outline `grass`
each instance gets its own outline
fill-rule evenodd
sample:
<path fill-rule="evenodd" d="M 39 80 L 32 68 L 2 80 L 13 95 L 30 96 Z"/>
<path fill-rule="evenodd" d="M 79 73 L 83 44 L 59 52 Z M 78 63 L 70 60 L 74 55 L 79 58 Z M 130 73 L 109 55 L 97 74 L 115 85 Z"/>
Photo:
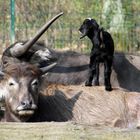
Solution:
<path fill-rule="evenodd" d="M 86 125 L 76 124 L 68 122 L 64 123 L 52 122 L 48 123 L 44 122 L 45 123 L 0 123 L 0 140 L 24 140 L 28 139 L 33 140 L 133 140 L 139 140 L 140 138 L 140 134 L 139 130 L 114 129 L 108 128 L 97 128 L 90 126 Z"/>

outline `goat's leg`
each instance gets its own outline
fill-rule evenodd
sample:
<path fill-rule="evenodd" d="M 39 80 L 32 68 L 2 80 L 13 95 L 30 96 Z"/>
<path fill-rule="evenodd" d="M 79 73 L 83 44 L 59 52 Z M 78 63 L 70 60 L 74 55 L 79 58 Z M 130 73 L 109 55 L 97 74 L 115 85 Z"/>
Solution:
<path fill-rule="evenodd" d="M 85 86 L 92 86 L 92 82 L 94 75 L 94 73 L 97 71 L 95 69 L 89 68 L 88 78 L 86 82 L 85 81 Z"/>
<path fill-rule="evenodd" d="M 100 63 L 96 62 L 96 71 L 94 75 L 94 84 L 95 86 L 99 86 L 99 64 Z"/>
<path fill-rule="evenodd" d="M 104 73 L 104 78 L 105 88 L 107 91 L 111 91 L 112 89 L 111 85 L 110 80 L 112 69 L 111 70 L 112 64 L 112 60 L 106 60 L 104 63 L 105 68 Z"/>
<path fill-rule="evenodd" d="M 137 124 L 136 128 L 139 129 L 140 129 L 140 106 L 138 106 L 137 115 Z"/>
<path fill-rule="evenodd" d="M 96 64 L 95 60 L 93 56 L 91 56 L 90 59 L 89 69 L 88 78 L 86 82 L 85 81 L 85 86 L 92 86 L 92 82 L 93 78 L 96 73 Z"/>

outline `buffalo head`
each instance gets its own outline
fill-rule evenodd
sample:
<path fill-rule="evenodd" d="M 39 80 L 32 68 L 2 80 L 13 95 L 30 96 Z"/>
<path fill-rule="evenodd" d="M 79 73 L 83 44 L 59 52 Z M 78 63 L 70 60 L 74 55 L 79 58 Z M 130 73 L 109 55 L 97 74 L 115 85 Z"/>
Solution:
<path fill-rule="evenodd" d="M 2 57 L 2 65 L 1 63 L 2 69 L 6 67 L 8 65 L 12 63 L 25 62 L 31 63 L 30 62 L 32 57 L 36 52 L 36 56 L 41 52 L 35 51 L 33 49 L 31 50 L 32 47 L 43 34 L 51 25 L 53 22 L 61 16 L 64 14 L 62 13 L 60 13 L 57 15 L 48 22 L 42 27 L 41 28 L 29 41 L 23 42 L 17 42 L 13 44 L 4 51 Z M 49 57 L 50 60 L 51 55 L 50 57 L 50 53 L 49 51 L 45 51 L 44 50 L 43 55 L 47 55 L 47 57 Z M 34 64 L 40 67 L 40 64 L 38 63 Z M 40 59 L 39 61 L 41 61 Z M 33 63 L 35 63 L 34 61 Z M 41 54 L 42 56 L 42 53 Z M 43 60 L 44 62 L 44 59 Z"/>
<path fill-rule="evenodd" d="M 40 89 L 41 79 L 42 75 L 43 75 L 50 69 L 55 66 L 55 63 L 51 64 L 51 65 L 40 69 L 37 67 L 36 66 L 25 63 L 16 63 L 18 64 L 13 64 L 9 65 L 5 68 L 3 72 L 0 73 L 1 77 L 0 82 L 0 99 L 4 101 L 6 110 L 5 113 L 5 120 L 8 121 L 23 121 L 21 122 L 28 121 L 28 120 L 35 112 L 38 107 L 39 87 Z"/>

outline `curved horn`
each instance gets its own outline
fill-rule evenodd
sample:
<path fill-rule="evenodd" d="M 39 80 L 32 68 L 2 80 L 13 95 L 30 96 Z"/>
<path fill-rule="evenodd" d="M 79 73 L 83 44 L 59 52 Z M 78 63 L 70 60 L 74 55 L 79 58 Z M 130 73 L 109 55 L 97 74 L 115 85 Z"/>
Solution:
<path fill-rule="evenodd" d="M 53 18 L 48 22 L 38 31 L 34 37 L 23 45 L 19 45 L 21 46 L 17 45 L 16 47 L 16 45 L 10 49 L 10 52 L 12 56 L 17 57 L 21 56 L 23 54 L 29 50 L 30 48 L 42 35 L 50 26 L 53 22 L 61 16 L 63 15 L 63 12 L 60 13 Z"/>
<path fill-rule="evenodd" d="M 57 63 L 55 63 L 57 62 L 53 63 L 48 66 L 40 68 L 40 70 L 41 70 L 43 74 L 50 70 L 51 69 L 56 66 Z"/>

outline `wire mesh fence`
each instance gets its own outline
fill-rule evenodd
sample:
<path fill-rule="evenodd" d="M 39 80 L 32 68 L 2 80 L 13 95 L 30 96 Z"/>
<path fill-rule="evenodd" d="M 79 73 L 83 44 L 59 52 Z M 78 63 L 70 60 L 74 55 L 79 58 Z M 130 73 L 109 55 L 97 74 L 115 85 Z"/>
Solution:
<path fill-rule="evenodd" d="M 50 28 L 40 39 L 46 41 L 49 47 L 55 48 L 75 50 L 82 52 L 89 52 L 91 46 L 91 42 L 86 38 L 82 40 L 79 39 L 80 37 L 78 30 L 82 22 L 85 18 L 90 17 L 95 18 L 100 25 L 101 26 L 112 34 L 115 44 L 115 49 L 120 51 L 131 52 L 138 52 L 140 48 L 140 16 L 139 11 L 140 13 L 140 0 L 70 0 L 72 1 L 66 0 L 15 0 L 15 41 L 23 40 L 27 40 L 31 38 L 44 23 L 57 14 L 62 11 L 64 12 L 64 16 L 58 19 Z M 10 14 L 10 1 L 0 0 L 0 41 L 1 49 L 7 47 L 11 44 L 10 39 L 10 25 L 11 21 Z"/>

